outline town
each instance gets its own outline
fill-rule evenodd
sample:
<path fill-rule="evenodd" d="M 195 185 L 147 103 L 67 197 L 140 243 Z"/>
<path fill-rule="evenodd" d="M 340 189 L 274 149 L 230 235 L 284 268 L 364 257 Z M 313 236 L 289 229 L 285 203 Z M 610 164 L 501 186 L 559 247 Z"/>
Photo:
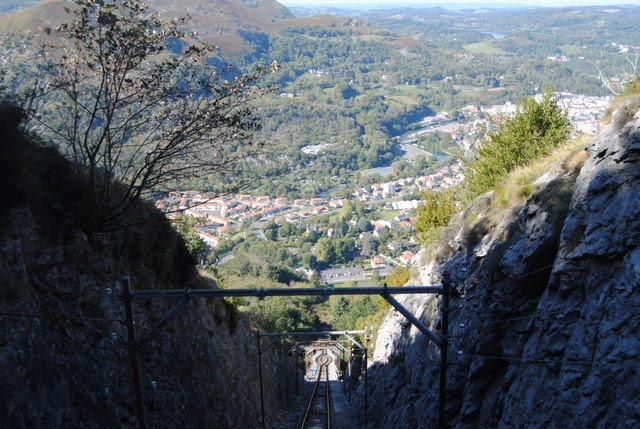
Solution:
<path fill-rule="evenodd" d="M 381 241 L 388 253 L 361 254 L 359 265 L 325 268 L 318 273 L 325 283 L 338 283 L 350 281 L 365 281 L 374 275 L 386 275 L 397 265 L 410 265 L 419 245 L 413 233 L 421 193 L 427 190 L 447 189 L 464 181 L 464 161 L 446 156 L 427 174 L 415 177 L 406 177 L 357 187 L 341 198 L 331 196 L 293 199 L 245 194 L 217 195 L 196 190 L 174 191 L 156 198 L 156 206 L 174 219 L 181 215 L 193 220 L 199 238 L 212 250 L 242 230 L 250 230 L 257 238 L 266 239 L 263 228 L 270 221 L 277 225 L 302 223 L 321 236 L 331 237 L 335 235 L 335 228 L 319 226 L 318 219 L 329 216 L 341 209 L 349 202 L 356 202 L 366 207 L 372 236 Z M 408 147 L 431 156 L 420 143 L 420 136 L 437 131 L 448 133 L 452 142 L 468 152 L 473 152 L 497 117 L 508 117 L 516 113 L 516 105 L 509 102 L 503 105 L 487 106 L 467 106 L 452 118 L 445 111 L 425 118 L 416 129 L 406 133 L 399 138 L 400 147 L 408 153 Z M 611 101 L 611 97 L 590 97 L 561 93 L 556 95 L 574 127 L 574 135 L 598 133 L 600 119 Z M 400 244 L 392 234 L 384 233 L 395 229 L 412 232 L 410 239 Z M 375 170 L 383 178 L 391 173 L 390 167 Z M 306 151 L 319 149 L 304 147 Z M 357 239 L 363 240 L 364 231 Z"/>

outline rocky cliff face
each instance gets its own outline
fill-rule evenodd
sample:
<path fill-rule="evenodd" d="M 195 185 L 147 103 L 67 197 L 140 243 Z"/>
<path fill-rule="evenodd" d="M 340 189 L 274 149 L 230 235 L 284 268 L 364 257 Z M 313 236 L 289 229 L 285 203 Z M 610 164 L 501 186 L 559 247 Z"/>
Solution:
<path fill-rule="evenodd" d="M 134 287 L 140 289 L 175 287 L 143 263 L 131 265 L 131 255 L 122 255 L 123 240 L 135 240 L 124 233 L 90 237 L 77 230 L 47 238 L 28 208 L 15 208 L 4 217 L 0 233 L 0 356 L 0 426 L 9 428 L 137 427 L 130 365 L 126 344 L 126 327 L 116 321 L 124 318 L 119 275 L 132 274 Z M 235 320 L 221 302 L 193 300 L 180 315 L 142 348 L 140 355 L 143 389 L 149 427 L 193 427 L 246 428 L 259 427 L 260 404 L 255 336 L 243 320 Z M 156 322 L 173 303 L 161 301 L 148 301 L 134 304 L 139 336 Z M 275 410 L 281 407 L 274 375 L 269 373 L 269 358 L 265 357 L 265 382 L 268 408 Z M 268 417 L 272 421 L 278 413 L 272 412 Z"/>
<path fill-rule="evenodd" d="M 77 230 L 68 230 L 62 235 L 46 236 L 29 208 L 15 208 L 2 214 L 0 230 L 0 397 L 0 426 L 10 428 L 137 427 L 125 325 L 118 322 L 124 318 L 119 275 L 130 274 L 133 278 L 133 287 L 141 289 L 182 287 L 164 279 L 144 261 L 132 264 L 132 255 L 123 254 L 125 242 L 137 239 L 121 233 L 89 236 Z M 193 300 L 175 320 L 144 346 L 140 352 L 141 377 L 149 427 L 194 427 L 242 428 L 260 427 L 260 406 L 255 335 L 242 320 L 236 320 L 221 301 Z M 144 334 L 174 303 L 165 300 L 134 303 L 138 335 Z M 266 404 L 272 410 L 282 406 L 275 377 L 268 369 L 275 367 L 264 356 Z M 273 410 L 267 417 L 272 422 L 278 415 Z"/>
<path fill-rule="evenodd" d="M 480 196 L 469 209 L 452 220 L 445 235 L 452 238 L 435 248 L 422 250 L 418 267 L 420 274 L 410 284 L 439 284 L 444 271 L 451 273 L 454 291 L 451 303 L 449 361 L 446 414 L 449 426 L 459 428 L 639 427 L 640 423 L 640 288 L 640 110 L 624 107 L 605 130 L 587 146 L 587 159 L 579 172 L 566 171 L 559 166 L 539 179 L 540 189 L 523 205 L 498 221 L 487 212 L 491 195 Z M 391 312 L 381 326 L 370 372 L 370 417 L 377 427 L 431 428 L 436 426 L 438 389 L 438 350 L 396 312 Z M 439 328 L 439 297 L 418 296 L 398 299 L 425 321 L 437 332 Z"/>
<path fill-rule="evenodd" d="M 137 427 L 132 373 L 128 352 L 122 289 L 119 279 L 125 275 L 131 276 L 134 289 L 193 289 L 214 287 L 213 281 L 199 275 L 194 268 L 195 261 L 167 219 L 146 202 L 134 206 L 116 231 L 105 231 L 100 192 L 89 186 L 85 177 L 53 147 L 21 130 L 22 110 L 4 102 L 0 104 L 0 285 L 0 428 Z M 165 327 L 143 344 L 139 352 L 143 396 L 145 400 L 148 428 L 201 427 L 230 428 L 260 428 L 257 338 L 249 325 L 221 300 L 194 299 Z M 279 367 L 266 352 L 263 361 L 268 427 L 278 423 L 284 387 L 274 372 Z M 134 301 L 134 318 L 139 339 L 176 303 L 168 299 Z"/>

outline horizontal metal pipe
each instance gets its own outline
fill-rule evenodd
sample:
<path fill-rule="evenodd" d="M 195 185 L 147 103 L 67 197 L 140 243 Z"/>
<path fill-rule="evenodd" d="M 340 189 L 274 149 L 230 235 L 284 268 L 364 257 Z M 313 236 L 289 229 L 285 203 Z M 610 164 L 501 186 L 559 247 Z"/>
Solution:
<path fill-rule="evenodd" d="M 301 331 L 297 332 L 281 333 L 261 333 L 260 336 L 267 337 L 293 336 L 334 336 L 352 334 L 364 334 L 368 332 L 364 330 L 357 330 L 355 331 L 327 331 L 309 332 Z"/>
<path fill-rule="evenodd" d="M 267 289 L 193 289 L 189 291 L 190 298 L 205 297 L 245 297 L 292 296 L 320 296 L 343 295 L 372 295 L 395 294 L 442 294 L 442 286 L 407 286 L 405 287 L 346 287 L 324 288 L 289 288 Z M 130 297 L 135 299 L 150 298 L 182 298 L 188 290 L 180 289 L 171 289 L 169 290 L 134 290 L 130 291 Z"/>

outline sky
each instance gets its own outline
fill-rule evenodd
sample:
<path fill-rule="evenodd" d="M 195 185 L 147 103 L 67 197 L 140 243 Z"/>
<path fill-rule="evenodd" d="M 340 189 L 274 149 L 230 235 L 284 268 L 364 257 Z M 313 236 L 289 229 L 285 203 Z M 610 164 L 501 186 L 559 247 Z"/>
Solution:
<path fill-rule="evenodd" d="M 512 4 L 532 6 L 551 7 L 577 6 L 600 5 L 613 6 L 611 5 L 629 4 L 640 5 L 640 0 L 624 0 L 620 1 L 602 0 L 544 0 L 540 1 L 522 0 L 459 0 L 449 1 L 425 0 L 406 0 L 402 1 L 384 0 L 280 0 L 278 1 L 286 6 L 298 6 L 344 7 L 375 8 L 381 6 L 387 7 L 392 6 L 425 6 L 436 5 L 441 6 L 447 3 L 457 3 L 472 4 L 480 6 L 489 4 L 494 7 L 497 4 L 503 4 L 507 5 Z"/>

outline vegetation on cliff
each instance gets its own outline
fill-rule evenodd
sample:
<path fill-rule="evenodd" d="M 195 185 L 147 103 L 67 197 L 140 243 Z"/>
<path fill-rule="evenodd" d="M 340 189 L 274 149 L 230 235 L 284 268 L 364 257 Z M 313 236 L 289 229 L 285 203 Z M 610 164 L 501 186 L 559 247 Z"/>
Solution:
<path fill-rule="evenodd" d="M 33 215 L 43 237 L 54 241 L 69 234 L 72 230 L 81 230 L 90 237 L 98 237 L 97 232 L 101 226 L 101 193 L 90 186 L 87 176 L 79 172 L 69 160 L 61 154 L 56 147 L 25 131 L 21 124 L 25 118 L 25 112 L 10 102 L 3 102 L 0 106 L 0 133 L 3 137 L 0 142 L 0 219 L 11 215 L 11 210 L 21 207 L 27 207 Z M 162 278 L 176 284 L 184 282 L 191 274 L 196 261 L 170 223 L 151 203 L 143 202 L 129 216 L 139 219 L 145 219 L 144 223 L 123 229 L 120 233 L 123 245 L 118 251 L 135 265 L 141 263 L 151 268 Z"/>
<path fill-rule="evenodd" d="M 492 193 L 479 196 L 462 212 L 454 216 L 439 240 L 419 254 L 418 273 L 409 284 L 431 284 L 439 282 L 445 272 L 451 274 L 452 296 L 449 306 L 448 359 L 445 418 L 450 427 L 612 426 L 635 429 L 639 415 L 634 403 L 640 385 L 636 370 L 638 353 L 638 272 L 640 227 L 639 108 L 638 98 L 629 97 L 613 116 L 613 122 L 592 140 L 576 139 L 558 148 L 548 156 L 515 169 Z M 407 426 L 428 427 L 435 426 L 436 406 L 427 399 L 437 395 L 438 372 L 432 364 L 441 358 L 439 350 L 419 335 L 414 335 L 401 316 L 390 312 L 379 332 L 373 364 L 369 367 L 369 400 L 384 406 L 371 409 L 371 420 L 383 428 L 402 420 Z M 434 330 L 439 330 L 442 301 L 435 297 L 409 297 L 402 302 Z"/>
<path fill-rule="evenodd" d="M 452 216 L 464 205 L 468 204 L 475 197 L 494 188 L 517 168 L 531 163 L 549 154 L 554 149 L 567 141 L 570 128 L 566 113 L 552 96 L 551 92 L 546 92 L 541 99 L 527 98 L 522 101 L 514 117 L 506 119 L 501 118 L 497 129 L 489 132 L 485 140 L 465 169 L 465 182 L 459 188 L 436 192 L 424 193 L 425 202 L 419 207 L 416 228 L 424 244 L 435 238 L 438 230 L 447 225 Z"/>
<path fill-rule="evenodd" d="M 550 92 L 546 92 L 540 101 L 533 98 L 527 98 L 522 101 L 517 112 L 514 117 L 503 121 L 495 131 L 490 131 L 483 145 L 478 149 L 474 160 L 470 162 L 465 170 L 465 187 L 470 196 L 474 197 L 493 188 L 512 171 L 519 166 L 525 165 L 548 154 L 554 148 L 567 141 L 570 127 L 566 113 L 558 104 Z"/>

